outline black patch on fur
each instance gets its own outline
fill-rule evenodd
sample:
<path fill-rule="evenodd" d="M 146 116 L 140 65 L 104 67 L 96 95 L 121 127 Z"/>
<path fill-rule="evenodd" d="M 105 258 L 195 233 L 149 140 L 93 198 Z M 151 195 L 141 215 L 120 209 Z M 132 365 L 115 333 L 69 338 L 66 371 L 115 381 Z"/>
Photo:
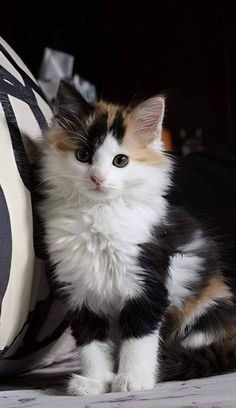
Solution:
<path fill-rule="evenodd" d="M 80 346 L 88 344 L 94 340 L 103 341 L 107 339 L 109 331 L 109 321 L 106 316 L 101 314 L 99 315 L 90 310 L 84 305 L 80 310 L 71 313 L 70 318 L 70 322 L 72 333 L 76 341 L 77 346 Z"/>
<path fill-rule="evenodd" d="M 117 140 L 118 144 L 121 144 L 123 140 L 125 131 L 126 129 L 121 110 L 117 111 L 117 112 L 112 125 L 111 126 L 109 130 L 113 132 L 112 133 L 113 137 Z"/>
<path fill-rule="evenodd" d="M 138 338 L 153 333 L 158 327 L 164 312 L 168 306 L 167 293 L 166 289 L 158 280 L 154 279 L 150 276 L 149 277 L 143 276 L 144 286 L 144 294 L 133 299 L 128 300 L 125 306 L 122 310 L 119 317 L 119 326 L 121 333 L 121 337 L 125 339 L 133 337 Z"/>
<path fill-rule="evenodd" d="M 140 245 L 139 263 L 142 269 L 146 271 L 150 275 L 155 277 L 165 284 L 168 274 L 168 270 L 171 258 L 177 254 L 185 254 L 180 249 L 193 240 L 197 230 L 201 228 L 198 222 L 187 214 L 182 208 L 170 208 L 163 223 L 153 228 L 151 237 L 149 241 Z M 205 246 L 203 246 L 201 254 L 194 251 L 195 255 L 204 257 L 207 256 L 207 252 Z"/>
<path fill-rule="evenodd" d="M 140 267 L 149 275 L 154 278 L 159 279 L 164 285 L 170 261 L 170 257 L 174 251 L 169 241 L 166 233 L 159 227 L 154 227 L 152 235 L 150 241 L 139 245 L 140 249 L 139 258 L 138 257 Z"/>
<path fill-rule="evenodd" d="M 168 212 L 164 222 L 160 226 L 156 226 L 153 230 L 152 237 L 149 242 L 140 245 L 139 263 L 144 270 L 159 278 L 164 283 L 168 275 L 169 264 L 172 257 L 178 254 L 182 255 L 196 256 L 202 259 L 202 267 L 199 273 L 199 279 L 190 285 L 189 289 L 194 293 L 198 293 L 201 289 L 205 287 L 210 279 L 215 276 L 216 271 L 224 272 L 225 266 L 222 260 L 221 248 L 218 242 L 209 234 L 198 220 L 192 217 L 182 208 L 172 207 Z M 195 250 L 184 250 L 185 246 L 196 239 L 196 232 L 201 232 L 202 244 Z M 193 273 L 191 270 L 189 273 Z"/>
<path fill-rule="evenodd" d="M 105 139 L 107 134 L 108 128 L 108 124 L 107 122 L 108 118 L 108 114 L 107 112 L 103 112 L 98 114 L 88 129 L 88 143 L 90 150 L 91 156 L 94 154 L 97 149 L 101 146 Z"/>

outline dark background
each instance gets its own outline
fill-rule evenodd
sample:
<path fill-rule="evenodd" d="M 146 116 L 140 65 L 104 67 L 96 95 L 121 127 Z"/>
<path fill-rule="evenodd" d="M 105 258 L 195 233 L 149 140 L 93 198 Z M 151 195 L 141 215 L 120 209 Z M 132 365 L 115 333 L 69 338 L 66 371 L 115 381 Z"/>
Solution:
<path fill-rule="evenodd" d="M 195 138 L 197 130 L 202 136 L 204 148 L 229 143 L 235 141 L 236 121 L 236 83 L 235 79 L 236 65 L 234 60 L 236 32 L 235 15 L 235 1 L 231 0 L 201 1 L 161 0 L 151 1 L 114 1 L 110 0 L 90 1 L 67 1 L 61 3 L 52 1 L 9 1 L 1 1 L 0 24 L 2 35 L 18 53 L 37 77 L 37 75 L 45 46 L 72 53 L 75 57 L 75 71 L 95 84 L 100 95 L 108 99 L 127 102 L 134 97 L 145 97 L 164 91 L 167 96 L 167 112 L 165 126 L 171 130 L 177 151 L 181 151 L 182 140 L 180 134 L 182 128 L 189 138 Z"/>

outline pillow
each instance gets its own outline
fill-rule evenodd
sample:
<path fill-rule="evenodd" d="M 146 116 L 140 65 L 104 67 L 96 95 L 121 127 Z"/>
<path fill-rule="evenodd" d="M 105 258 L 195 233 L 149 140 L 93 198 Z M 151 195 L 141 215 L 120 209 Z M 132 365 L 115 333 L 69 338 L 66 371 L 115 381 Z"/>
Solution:
<path fill-rule="evenodd" d="M 63 305 L 55 299 L 49 289 L 46 272 L 47 264 L 43 261 L 38 223 L 32 221 L 38 218 L 32 206 L 32 190 L 30 184 L 30 167 L 23 141 L 25 135 L 31 138 L 35 138 L 41 135 L 42 130 L 47 128 L 52 114 L 49 106 L 35 79 L 20 59 L 4 40 L 0 38 L 0 351 L 0 375 L 15 374 L 25 371 L 52 361 L 54 353 L 57 349 L 66 327 Z"/>

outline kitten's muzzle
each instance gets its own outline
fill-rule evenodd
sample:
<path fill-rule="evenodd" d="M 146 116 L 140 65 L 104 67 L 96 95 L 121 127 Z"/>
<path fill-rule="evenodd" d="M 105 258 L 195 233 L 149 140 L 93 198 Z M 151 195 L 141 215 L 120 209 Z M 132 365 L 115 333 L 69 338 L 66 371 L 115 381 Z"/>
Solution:
<path fill-rule="evenodd" d="M 97 189 L 98 188 L 99 189 L 102 185 L 104 181 L 105 180 L 100 177 L 96 176 L 92 176 L 90 177 L 92 181 L 95 185 Z"/>

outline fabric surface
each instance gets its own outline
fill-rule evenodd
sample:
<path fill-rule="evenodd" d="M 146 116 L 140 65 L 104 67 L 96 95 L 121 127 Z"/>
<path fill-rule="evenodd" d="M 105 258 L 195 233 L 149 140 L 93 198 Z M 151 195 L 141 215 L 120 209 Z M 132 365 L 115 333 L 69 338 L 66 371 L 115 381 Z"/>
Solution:
<path fill-rule="evenodd" d="M 63 305 L 56 301 L 50 291 L 46 273 L 47 266 L 43 259 L 41 248 L 40 235 L 37 219 L 36 207 L 32 205 L 32 201 L 35 205 L 34 193 L 31 187 L 31 170 L 24 143 L 24 137 L 36 138 L 41 135 L 42 130 L 47 129 L 52 114 L 43 94 L 35 79 L 20 59 L 4 40 L 0 39 L 0 314 L 0 376 L 13 375 L 42 365 L 46 365 L 56 360 L 63 360 L 63 352 L 71 351 L 72 344 L 64 341 L 66 325 Z"/>

